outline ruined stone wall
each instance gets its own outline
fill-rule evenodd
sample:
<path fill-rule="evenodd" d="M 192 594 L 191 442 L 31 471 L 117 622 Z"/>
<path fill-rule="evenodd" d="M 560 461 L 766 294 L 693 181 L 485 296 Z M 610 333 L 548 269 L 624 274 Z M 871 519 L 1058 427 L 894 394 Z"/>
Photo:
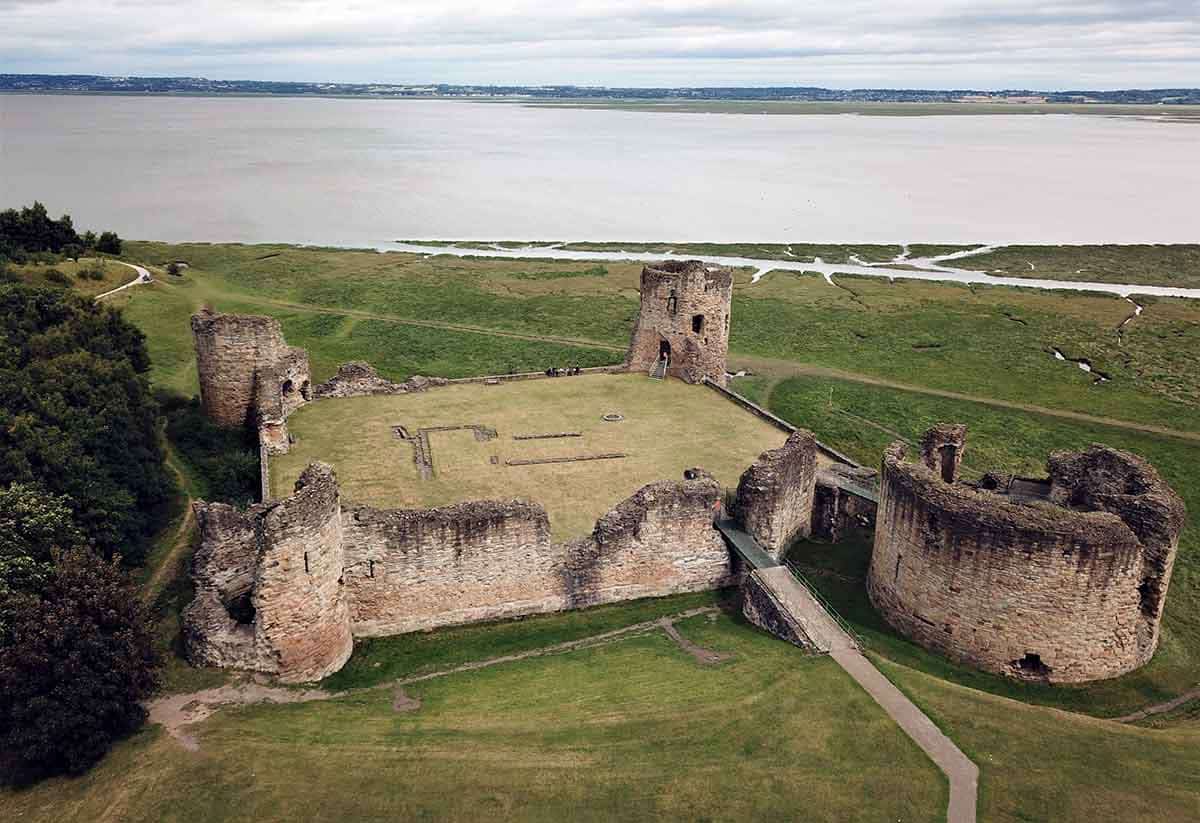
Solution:
<path fill-rule="evenodd" d="M 600 603 L 717 588 L 737 582 L 737 571 L 730 553 L 712 524 L 722 487 L 703 471 L 689 470 L 694 478 L 677 482 L 663 481 L 646 485 L 599 520 L 590 536 L 567 544 L 564 575 L 566 606 L 572 608 Z"/>
<path fill-rule="evenodd" d="M 281 426 L 287 415 L 310 398 L 308 357 L 305 350 L 288 346 L 284 340 L 278 319 L 260 316 L 220 314 L 205 308 L 191 318 L 202 402 L 205 413 L 218 425 L 231 428 L 264 421 Z"/>
<path fill-rule="evenodd" d="M 730 555 L 712 524 L 712 511 L 721 491 L 714 481 L 707 479 L 648 485 L 599 520 L 591 536 L 565 544 L 552 544 L 547 516 L 541 505 L 519 501 L 479 501 L 426 510 L 388 510 L 357 506 L 345 512 L 346 578 L 354 632 L 358 635 L 383 635 L 585 606 L 614 601 L 720 587 L 735 580 Z"/>
<path fill-rule="evenodd" d="M 829 470 L 818 472 L 814 495 L 812 525 L 812 536 L 832 542 L 837 542 L 856 530 L 874 530 L 878 511 L 878 499 L 867 494 L 873 488 L 876 472 L 842 466 L 836 466 Z"/>
<path fill-rule="evenodd" d="M 363 361 L 351 361 L 341 365 L 333 377 L 315 387 L 312 394 L 316 398 L 338 398 L 377 395 L 394 395 L 420 391 L 436 386 L 446 385 L 449 381 L 443 378 L 430 378 L 416 375 L 401 383 L 396 383 L 380 376 L 374 367 Z"/>
<path fill-rule="evenodd" d="M 339 669 L 352 652 L 350 620 L 343 583 L 344 556 L 338 487 L 331 468 L 314 463 L 299 477 L 295 494 L 279 503 L 255 505 L 243 512 L 225 504 L 196 504 L 201 543 L 192 563 L 196 597 L 183 613 L 183 636 L 188 657 L 194 663 L 272 673 L 287 683 L 319 679 Z"/>
<path fill-rule="evenodd" d="M 922 645 L 980 668 L 1024 679 L 1077 682 L 1116 676 L 1143 665 L 1153 653 L 1157 633 L 1150 629 L 1139 603 L 1144 564 L 1142 543 L 1122 518 L 1110 512 L 1071 510 L 1043 501 L 1019 503 L 994 493 L 943 481 L 939 470 L 906 461 L 904 444 L 894 444 L 885 453 L 881 478 L 881 498 L 867 589 L 872 603 L 892 626 Z"/>
<path fill-rule="evenodd" d="M 732 293 L 732 272 L 727 269 L 710 270 L 700 261 L 666 261 L 644 268 L 641 276 L 640 307 L 626 360 L 629 371 L 649 372 L 658 360 L 665 344 L 670 348 L 668 375 L 697 384 L 707 378 L 721 386 L 725 386 Z"/>
<path fill-rule="evenodd" d="M 551 543 L 548 517 L 540 505 L 518 501 L 478 501 L 425 510 L 384 510 L 359 506 L 346 511 L 343 525 L 346 542 L 346 580 L 350 596 L 352 624 L 357 635 L 384 635 L 561 609 L 558 555 Z"/>
<path fill-rule="evenodd" d="M 775 559 L 779 559 L 794 540 L 811 535 L 816 478 L 816 442 L 811 432 L 800 430 L 791 434 L 781 447 L 763 453 L 742 475 L 738 486 L 735 513 L 743 528 Z"/>

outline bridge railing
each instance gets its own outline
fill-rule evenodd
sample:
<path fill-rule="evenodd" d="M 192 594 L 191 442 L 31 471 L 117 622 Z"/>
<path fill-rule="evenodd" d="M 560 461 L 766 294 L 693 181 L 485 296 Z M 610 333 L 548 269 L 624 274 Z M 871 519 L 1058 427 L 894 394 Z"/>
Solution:
<path fill-rule="evenodd" d="M 787 561 L 786 565 L 789 571 L 796 580 L 807 589 L 810 593 L 854 643 L 860 648 L 865 648 L 867 644 L 865 640 L 840 614 L 820 591 L 799 569 L 792 561 Z"/>

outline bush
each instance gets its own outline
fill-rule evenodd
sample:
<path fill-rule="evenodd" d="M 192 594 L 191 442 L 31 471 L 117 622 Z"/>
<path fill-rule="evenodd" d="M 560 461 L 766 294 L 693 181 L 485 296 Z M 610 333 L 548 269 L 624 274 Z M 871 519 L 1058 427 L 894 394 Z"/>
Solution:
<path fill-rule="evenodd" d="M 89 266 L 89 267 L 81 269 L 77 272 L 77 277 L 81 279 L 87 279 L 95 281 L 100 281 L 104 279 L 104 273 L 102 269 L 97 266 Z"/>
<path fill-rule="evenodd" d="M 57 555 L 44 590 L 39 595 L 20 595 L 10 631 L 0 653 L 0 777 L 4 782 L 21 784 L 59 773 L 79 774 L 100 759 L 115 741 L 137 729 L 147 716 L 139 701 L 150 695 L 156 686 L 158 657 L 140 599 L 116 560 L 106 562 L 87 549 L 77 549 Z"/>
<path fill-rule="evenodd" d="M 70 286 L 70 279 L 61 271 L 55 268 L 50 268 L 43 272 L 43 278 L 50 283 L 61 286 Z"/>
<path fill-rule="evenodd" d="M 181 276 L 182 270 L 178 263 L 174 262 L 169 262 L 165 268 L 166 274 L 173 276 Z"/>

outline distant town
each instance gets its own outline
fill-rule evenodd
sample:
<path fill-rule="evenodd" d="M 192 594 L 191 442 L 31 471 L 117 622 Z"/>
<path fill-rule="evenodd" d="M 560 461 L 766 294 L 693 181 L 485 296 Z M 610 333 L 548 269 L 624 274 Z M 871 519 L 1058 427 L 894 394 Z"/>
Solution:
<path fill-rule="evenodd" d="M 762 101 L 916 103 L 961 102 L 1027 104 L 1087 104 L 1200 105 L 1200 88 L 1136 90 L 1069 90 L 1049 91 L 1022 89 L 996 90 L 955 89 L 951 90 L 908 89 L 831 89 L 816 87 L 664 87 L 646 88 L 558 85 L 523 86 L 513 85 L 392 84 L 382 83 L 355 84 L 237 80 L 213 80 L 196 77 L 153 77 L 70 75 L 0 74 L 0 92 L 65 93 L 326 96 L 393 98 L 492 98 L 503 97 L 556 100 L 619 99 L 737 100 Z"/>

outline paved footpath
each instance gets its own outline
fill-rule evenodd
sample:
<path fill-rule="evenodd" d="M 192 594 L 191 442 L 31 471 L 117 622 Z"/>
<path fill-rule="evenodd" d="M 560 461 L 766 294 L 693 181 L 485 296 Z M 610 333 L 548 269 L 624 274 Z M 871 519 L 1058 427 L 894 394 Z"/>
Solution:
<path fill-rule="evenodd" d="M 949 779 L 950 791 L 947 818 L 948 823 L 975 823 L 977 814 L 978 768 L 932 721 L 871 664 L 861 652 L 855 649 L 835 649 L 829 654 L 849 675 L 855 679 L 922 750 L 930 757 Z"/>
<path fill-rule="evenodd" d="M 848 635 L 806 586 L 796 579 L 785 566 L 775 566 L 754 572 L 782 609 L 786 610 L 818 649 L 829 654 L 885 711 L 901 728 L 934 762 L 949 780 L 950 790 L 947 818 L 948 823 L 975 823 L 977 814 L 978 768 L 944 733 L 861 653 L 856 642 Z"/>
<path fill-rule="evenodd" d="M 136 271 L 138 276 L 133 280 L 121 286 L 98 295 L 94 299 L 99 300 L 139 284 L 148 283 L 152 282 L 152 276 L 148 270 L 141 266 L 120 261 L 111 261 L 113 262 L 132 269 Z"/>

